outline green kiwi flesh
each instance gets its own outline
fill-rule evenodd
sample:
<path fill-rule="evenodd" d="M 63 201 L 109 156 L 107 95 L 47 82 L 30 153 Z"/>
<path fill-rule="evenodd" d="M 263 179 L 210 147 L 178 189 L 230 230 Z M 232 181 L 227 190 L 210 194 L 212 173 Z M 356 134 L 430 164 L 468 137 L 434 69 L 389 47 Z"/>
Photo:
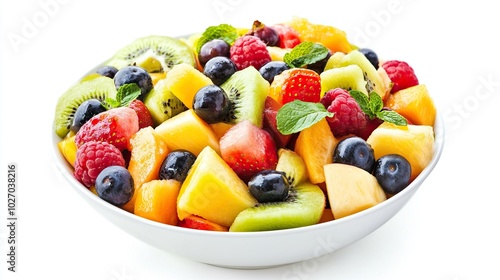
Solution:
<path fill-rule="evenodd" d="M 342 88 L 348 90 L 357 90 L 367 94 L 366 85 L 362 69 L 356 65 L 349 65 L 344 67 L 334 68 L 326 70 L 320 74 L 321 80 L 321 97 L 328 91 L 332 89 L 338 88 Z"/>
<path fill-rule="evenodd" d="M 302 158 L 293 151 L 285 149 L 280 149 L 278 162 L 276 170 L 285 172 L 291 186 L 289 195 L 285 201 L 277 202 L 260 203 L 253 207 L 241 211 L 231 226 L 230 231 L 237 232 L 277 230 L 306 226 L 316 224 L 320 220 L 326 201 L 323 191 L 316 185 L 312 184 L 307 181 L 307 172 L 305 164 Z"/>
<path fill-rule="evenodd" d="M 347 54 L 345 54 L 338 52 L 331 56 L 326 65 L 324 69 L 329 69 L 343 67 L 350 65 L 356 65 L 360 67 L 363 73 L 363 77 L 366 82 L 365 88 L 368 93 L 370 93 L 373 91 L 377 92 L 380 96 L 384 96 L 385 93 L 384 84 L 380 76 L 375 68 L 369 61 L 364 54 L 357 50 L 353 50 Z"/>
<path fill-rule="evenodd" d="M 183 63 L 186 63 L 196 67 L 196 61 L 193 50 L 184 42 L 179 39 L 166 36 L 148 36 L 137 39 L 128 45 L 119 50 L 106 64 L 120 69 L 126 66 L 133 65 L 139 66 L 151 73 L 156 73 L 167 72 L 175 65 Z"/>
<path fill-rule="evenodd" d="M 243 120 L 247 120 L 259 127 L 262 127 L 263 115 L 262 113 L 264 108 L 265 100 L 268 94 L 269 84 L 254 67 L 250 66 L 233 74 L 228 80 L 221 85 L 221 86 L 227 94 L 231 103 L 231 109 L 228 118 L 226 122 L 235 124 Z"/>
<path fill-rule="evenodd" d="M 148 108 L 150 112 L 155 125 L 159 125 L 166 120 L 188 109 L 184 104 L 183 104 L 181 100 L 176 97 L 167 87 L 164 79 L 157 82 L 153 89 L 146 96 L 144 100 L 144 105 Z"/>
<path fill-rule="evenodd" d="M 70 130 L 74 115 L 80 104 L 89 99 L 97 99 L 104 103 L 107 97 L 115 98 L 116 94 L 116 90 L 113 79 L 96 74 L 90 74 L 66 91 L 58 100 L 56 108 L 54 123 L 54 127 L 56 134 L 60 137 L 66 136 Z"/>

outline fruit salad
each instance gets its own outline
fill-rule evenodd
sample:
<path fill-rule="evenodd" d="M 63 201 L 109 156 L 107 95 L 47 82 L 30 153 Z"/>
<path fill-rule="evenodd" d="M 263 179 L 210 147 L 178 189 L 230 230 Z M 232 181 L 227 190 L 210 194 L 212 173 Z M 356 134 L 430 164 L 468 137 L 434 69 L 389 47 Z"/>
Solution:
<path fill-rule="evenodd" d="M 436 109 L 426 86 L 420 83 L 413 68 L 406 61 L 390 58 L 380 59 L 374 50 L 353 45 L 342 30 L 297 17 L 278 24 L 267 24 L 256 20 L 245 27 L 235 27 L 225 23 L 207 28 L 187 38 L 174 38 L 166 36 L 149 36 L 137 39 L 118 51 L 94 72 L 85 76 L 60 97 L 56 107 L 53 129 L 60 138 L 58 148 L 73 170 L 74 177 L 88 190 L 106 202 L 143 218 L 173 226 L 202 230 L 239 232 L 276 230 L 308 226 L 343 218 L 377 205 L 404 190 L 432 160 L 434 148 L 434 126 Z"/>

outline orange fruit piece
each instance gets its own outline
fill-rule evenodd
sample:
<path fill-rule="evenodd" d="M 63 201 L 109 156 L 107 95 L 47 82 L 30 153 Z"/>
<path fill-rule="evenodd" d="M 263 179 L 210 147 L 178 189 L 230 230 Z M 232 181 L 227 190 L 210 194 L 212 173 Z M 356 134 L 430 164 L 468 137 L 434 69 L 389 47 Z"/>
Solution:
<path fill-rule="evenodd" d="M 308 41 L 313 42 L 318 42 L 322 44 L 329 49 L 332 53 L 339 52 L 347 53 L 353 50 L 353 46 L 348 42 L 345 32 L 332 26 L 311 23 L 307 19 L 298 17 L 294 17 L 291 21 L 287 22 L 286 24 L 294 29 L 298 34 L 301 41 L 302 42 Z"/>
<path fill-rule="evenodd" d="M 77 147 L 75 141 L 75 135 L 73 135 L 67 137 L 58 143 L 57 145 L 60 151 L 68 163 L 70 163 L 73 167 L 76 159 L 77 149 Z"/>
<path fill-rule="evenodd" d="M 412 124 L 433 126 L 435 121 L 436 113 L 436 108 L 426 86 L 422 84 L 400 90 L 388 96 L 385 106 L 386 106 L 397 112 L 409 120 Z"/>
<path fill-rule="evenodd" d="M 229 231 L 228 227 L 225 227 L 210 221 L 198 216 L 194 215 L 190 215 L 182 220 L 183 221 L 179 221 L 178 226 L 188 228 L 200 230 L 217 231 Z"/>
<path fill-rule="evenodd" d="M 141 188 L 138 190 L 134 208 L 134 214 L 150 220 L 171 225 L 177 225 L 178 221 L 177 208 L 177 198 L 181 186 L 181 182 L 174 180 L 153 180 L 143 184 Z"/>

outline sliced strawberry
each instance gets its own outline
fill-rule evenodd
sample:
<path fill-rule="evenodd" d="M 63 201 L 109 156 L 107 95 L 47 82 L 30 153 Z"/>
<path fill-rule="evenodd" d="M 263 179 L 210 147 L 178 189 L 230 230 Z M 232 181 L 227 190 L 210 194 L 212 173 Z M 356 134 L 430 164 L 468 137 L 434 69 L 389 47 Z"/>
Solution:
<path fill-rule="evenodd" d="M 137 113 L 138 117 L 139 125 L 139 129 L 150 126 L 153 126 L 153 121 L 150 113 L 149 110 L 141 100 L 135 99 L 130 103 L 129 107 L 131 108 Z"/>
<path fill-rule="evenodd" d="M 301 42 L 297 32 L 292 28 L 289 26 L 282 24 L 277 24 L 272 26 L 273 29 L 278 33 L 279 39 L 279 47 L 284 48 L 292 48 L 299 44 Z"/>
<path fill-rule="evenodd" d="M 275 169 L 278 158 L 276 146 L 270 134 L 266 131 L 245 120 L 235 125 L 230 129 L 226 133 L 220 140 L 220 147 L 221 155 L 224 160 L 235 172 L 243 181 L 247 182 L 252 176 L 261 171 L 267 169 Z"/>
<path fill-rule="evenodd" d="M 277 148 L 281 148 L 285 147 L 289 141 L 293 135 L 283 135 L 277 128 L 277 124 L 276 117 L 278 110 L 283 106 L 272 98 L 268 96 L 266 99 L 264 107 L 263 128 L 270 133 L 276 144 Z"/>
<path fill-rule="evenodd" d="M 200 230 L 217 231 L 228 231 L 228 228 L 207 220 L 201 217 L 193 215 L 191 215 L 178 222 L 178 226 L 188 228 Z"/>
<path fill-rule="evenodd" d="M 319 74 L 312 70 L 301 68 L 293 68 L 284 71 L 275 77 L 269 89 L 269 95 L 281 104 L 285 104 L 296 99 L 307 102 L 320 102 L 321 84 L 321 79 Z"/>
<path fill-rule="evenodd" d="M 89 141 L 94 141 L 107 142 L 114 145 L 120 150 L 128 149 L 130 137 L 139 130 L 139 125 L 137 113 L 133 109 L 126 107 L 120 107 L 118 108 L 114 108 L 94 116 L 81 127 L 75 137 L 75 142 L 78 147 Z"/>

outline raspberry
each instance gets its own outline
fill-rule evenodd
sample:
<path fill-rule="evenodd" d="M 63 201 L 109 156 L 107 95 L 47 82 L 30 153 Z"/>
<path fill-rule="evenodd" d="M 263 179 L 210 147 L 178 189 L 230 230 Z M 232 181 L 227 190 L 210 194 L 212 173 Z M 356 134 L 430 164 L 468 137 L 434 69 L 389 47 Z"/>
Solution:
<path fill-rule="evenodd" d="M 119 149 L 107 142 L 89 141 L 82 145 L 77 151 L 76 159 L 74 169 L 74 177 L 87 187 L 94 185 L 96 179 L 100 172 L 105 168 L 112 165 L 125 167 L 125 161 Z"/>
<path fill-rule="evenodd" d="M 149 110 L 143 102 L 137 99 L 135 99 L 129 104 L 129 108 L 131 108 L 137 113 L 138 117 L 139 125 L 139 129 L 150 126 L 154 126 L 153 121 L 150 113 Z"/>
<path fill-rule="evenodd" d="M 261 41 L 257 36 L 246 35 L 241 37 L 237 39 L 230 49 L 230 58 L 235 64 L 239 70 L 252 66 L 258 70 L 265 64 L 271 61 L 271 58 L 265 43 Z"/>
<path fill-rule="evenodd" d="M 365 128 L 367 121 L 366 116 L 356 101 L 346 90 L 339 88 L 326 92 L 320 102 L 326 107 L 328 111 L 334 113 L 334 117 L 327 117 L 328 124 L 335 137 L 341 137 L 352 133 L 354 134 Z"/>
<path fill-rule="evenodd" d="M 403 61 L 394 60 L 390 60 L 382 64 L 382 66 L 387 73 L 390 79 L 394 83 L 390 93 L 394 93 L 400 90 L 414 86 L 419 84 L 418 80 L 411 66 L 407 63 Z"/>

